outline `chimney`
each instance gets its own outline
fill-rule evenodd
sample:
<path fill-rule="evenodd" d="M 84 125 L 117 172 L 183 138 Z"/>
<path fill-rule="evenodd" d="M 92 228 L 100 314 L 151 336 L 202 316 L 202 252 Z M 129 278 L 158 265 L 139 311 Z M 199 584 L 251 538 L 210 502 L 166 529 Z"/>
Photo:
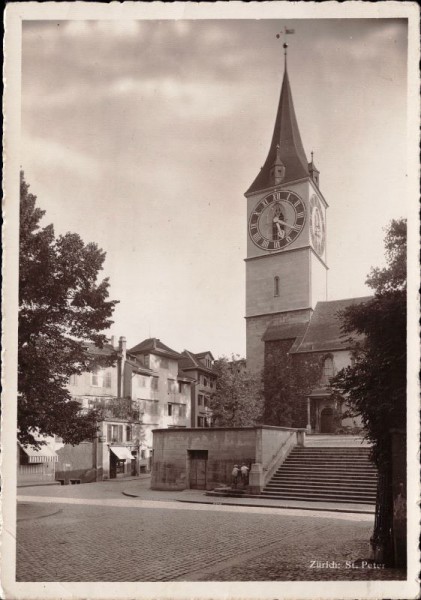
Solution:
<path fill-rule="evenodd" d="M 124 358 L 125 361 L 126 355 L 126 338 L 122 336 L 119 339 L 119 343 L 118 348 L 120 353 Z"/>
<path fill-rule="evenodd" d="M 115 347 L 115 337 L 113 334 L 110 338 L 110 344 L 114 349 Z"/>

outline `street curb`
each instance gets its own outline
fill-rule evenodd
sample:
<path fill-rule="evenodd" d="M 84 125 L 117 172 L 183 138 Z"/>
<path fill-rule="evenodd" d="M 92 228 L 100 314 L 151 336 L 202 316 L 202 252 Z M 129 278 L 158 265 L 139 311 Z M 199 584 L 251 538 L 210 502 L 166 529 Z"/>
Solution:
<path fill-rule="evenodd" d="M 224 506 L 224 505 L 233 506 L 255 507 L 281 509 L 304 510 L 313 511 L 328 512 L 332 512 L 352 514 L 368 514 L 373 515 L 375 514 L 374 510 L 372 511 L 360 511 L 351 509 L 347 510 L 338 508 L 328 508 L 300 506 L 266 505 L 268 504 L 254 504 L 246 503 L 239 504 L 231 502 L 220 502 L 204 501 L 186 500 L 180 499 L 174 501 L 187 503 L 214 504 Z"/>
<path fill-rule="evenodd" d="M 194 504 L 202 504 L 224 506 L 237 506 L 266 508 L 283 509 L 305 510 L 312 511 L 341 513 L 354 514 L 366 514 L 375 515 L 374 511 L 361 511 L 350 509 L 347 510 L 339 508 L 332 508 L 293 506 L 258 504 L 246 503 L 248 504 L 243 503 L 239 504 L 234 502 L 223 502 L 204 500 L 197 500 L 175 499 L 167 499 L 170 501 L 180 502 Z M 122 490 L 122 494 L 129 497 L 138 498 L 142 498 L 139 495 Z M 168 500 L 159 499 L 158 501 L 166 501 Z"/>

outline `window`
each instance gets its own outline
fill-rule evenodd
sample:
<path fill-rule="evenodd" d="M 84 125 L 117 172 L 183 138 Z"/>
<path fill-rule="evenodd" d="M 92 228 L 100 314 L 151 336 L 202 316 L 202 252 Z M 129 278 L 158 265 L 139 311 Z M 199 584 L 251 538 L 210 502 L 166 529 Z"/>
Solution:
<path fill-rule="evenodd" d="M 146 450 L 144 449 L 142 449 L 140 453 L 140 456 L 141 460 L 145 460 L 146 458 Z"/>
<path fill-rule="evenodd" d="M 200 417 L 199 415 L 198 420 L 198 427 L 204 427 L 204 421 L 205 421 L 204 417 Z"/>
<path fill-rule="evenodd" d="M 179 406 L 179 415 L 181 418 L 185 418 L 186 416 L 186 405 L 182 404 L 180 405 Z"/>
<path fill-rule="evenodd" d="M 75 386 L 77 385 L 77 376 L 78 375 L 74 374 L 70 376 L 69 380 L 69 384 Z"/>
<path fill-rule="evenodd" d="M 161 357 L 160 360 L 160 364 L 161 368 L 169 369 L 169 362 L 167 358 Z"/>
<path fill-rule="evenodd" d="M 146 386 L 146 380 L 144 376 L 140 375 L 138 375 L 137 379 L 138 387 L 142 387 L 142 388 Z"/>
<path fill-rule="evenodd" d="M 172 379 L 168 379 L 167 381 L 168 391 L 170 393 L 177 393 L 178 391 L 178 386 L 177 381 L 176 381 Z"/>
<path fill-rule="evenodd" d="M 127 425 L 126 428 L 126 441 L 128 442 L 132 441 L 132 430 L 130 425 Z"/>
<path fill-rule="evenodd" d="M 173 414 L 173 404 L 169 403 L 167 406 L 167 412 L 168 416 L 172 416 Z"/>
<path fill-rule="evenodd" d="M 151 381 L 151 389 L 154 390 L 158 390 L 158 383 L 159 379 L 157 377 L 153 377 Z"/>
<path fill-rule="evenodd" d="M 204 399 L 204 406 L 207 407 L 208 407 L 209 403 L 209 399 L 210 398 L 206 397 Z"/>
<path fill-rule="evenodd" d="M 208 386 L 208 380 L 205 376 L 204 378 L 204 385 L 207 386 Z"/>
<path fill-rule="evenodd" d="M 94 386 L 98 387 L 100 385 L 99 381 L 100 379 L 99 374 L 100 376 L 99 371 L 96 371 L 91 374 L 91 385 Z"/>
<path fill-rule="evenodd" d="M 279 277 L 277 276 L 275 276 L 274 281 L 274 296 L 277 297 L 279 296 Z"/>
<path fill-rule="evenodd" d="M 111 372 L 106 372 L 104 375 L 104 380 L 103 387 L 107 388 L 111 388 Z"/>
<path fill-rule="evenodd" d="M 329 384 L 330 379 L 334 376 L 334 367 L 333 358 L 331 357 L 327 357 L 324 362 L 323 366 L 322 377 L 322 383 L 327 384 Z"/>
<path fill-rule="evenodd" d="M 123 440 L 123 425 L 114 425 L 108 424 L 107 427 L 107 442 L 121 443 Z"/>
<path fill-rule="evenodd" d="M 201 406 L 204 404 L 204 396 L 201 394 L 199 394 L 198 397 L 198 405 Z"/>

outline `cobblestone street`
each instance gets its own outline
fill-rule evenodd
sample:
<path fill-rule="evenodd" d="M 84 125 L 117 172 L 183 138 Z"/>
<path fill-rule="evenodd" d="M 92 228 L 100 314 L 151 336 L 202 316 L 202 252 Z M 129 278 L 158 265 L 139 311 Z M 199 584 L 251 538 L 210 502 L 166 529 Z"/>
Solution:
<path fill-rule="evenodd" d="M 18 506 L 17 549 L 17 581 L 215 581 L 292 580 L 405 579 L 404 572 L 367 568 L 346 568 L 345 562 L 368 558 L 373 516 L 318 513 L 291 509 L 279 510 L 268 508 L 224 506 L 130 499 L 118 494 L 118 487 L 103 487 L 104 491 L 111 490 L 105 499 L 81 498 L 81 489 L 54 489 L 55 497 L 48 497 L 45 487 L 38 497 L 22 496 Z M 312 568 L 312 561 L 335 561 L 341 566 L 334 568 Z M 90 496 L 94 495 L 94 487 L 80 486 Z M 65 492 L 74 494 L 74 499 L 66 498 Z M 357 561 L 354 566 L 362 567 Z"/>

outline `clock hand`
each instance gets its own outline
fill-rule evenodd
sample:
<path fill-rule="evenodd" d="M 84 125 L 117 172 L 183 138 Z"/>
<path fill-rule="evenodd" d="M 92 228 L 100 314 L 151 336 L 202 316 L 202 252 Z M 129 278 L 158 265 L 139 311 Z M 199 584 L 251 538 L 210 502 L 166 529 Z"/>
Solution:
<path fill-rule="evenodd" d="M 281 224 L 290 228 L 292 228 L 293 227 L 284 221 L 278 218 L 273 219 L 273 221 L 277 224 Z"/>

